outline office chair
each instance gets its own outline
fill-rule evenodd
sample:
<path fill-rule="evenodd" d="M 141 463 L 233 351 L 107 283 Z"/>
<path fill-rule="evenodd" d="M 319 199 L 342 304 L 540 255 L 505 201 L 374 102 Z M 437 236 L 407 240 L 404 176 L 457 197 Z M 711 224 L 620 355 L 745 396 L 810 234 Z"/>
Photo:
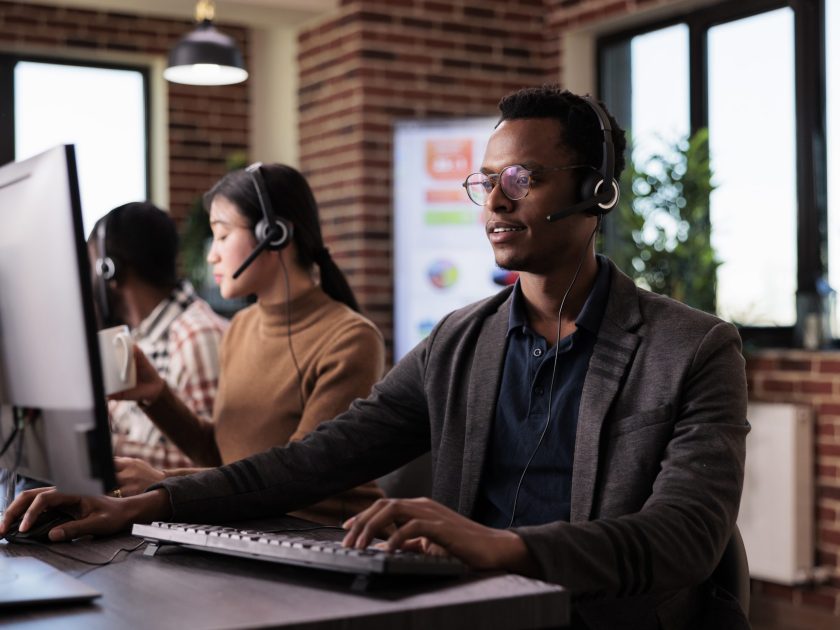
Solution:
<path fill-rule="evenodd" d="M 410 498 L 431 496 L 432 482 L 431 456 L 428 452 L 400 468 L 378 479 L 377 483 L 388 498 Z"/>
<path fill-rule="evenodd" d="M 712 574 L 711 579 L 713 583 L 726 590 L 737 599 L 746 617 L 749 618 L 750 593 L 750 579 L 748 563 L 745 547 L 739 530 L 736 525 L 719 563 Z"/>

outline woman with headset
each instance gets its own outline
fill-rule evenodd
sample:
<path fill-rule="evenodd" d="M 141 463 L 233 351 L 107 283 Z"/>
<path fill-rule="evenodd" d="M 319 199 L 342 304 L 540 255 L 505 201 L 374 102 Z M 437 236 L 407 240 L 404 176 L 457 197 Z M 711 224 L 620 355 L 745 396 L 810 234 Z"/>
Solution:
<path fill-rule="evenodd" d="M 207 259 L 224 298 L 256 295 L 257 302 L 235 315 L 221 343 L 219 387 L 210 423 L 193 414 L 162 380 L 142 352 L 137 351 L 138 385 L 116 397 L 137 400 L 151 420 L 195 462 L 204 467 L 218 466 L 303 437 L 324 421 L 347 409 L 354 399 L 367 396 L 373 384 L 381 377 L 384 365 L 383 338 L 373 324 L 361 315 L 351 288 L 323 244 L 316 202 L 303 175 L 287 165 L 256 165 L 227 174 L 205 194 L 204 203 L 210 214 L 213 242 Z M 317 504 L 296 514 L 319 522 L 338 523 L 365 508 L 383 494 L 372 482 Z M 118 497 L 134 495 L 167 476 L 188 474 L 198 469 L 157 470 L 139 459 L 117 458 Z"/>

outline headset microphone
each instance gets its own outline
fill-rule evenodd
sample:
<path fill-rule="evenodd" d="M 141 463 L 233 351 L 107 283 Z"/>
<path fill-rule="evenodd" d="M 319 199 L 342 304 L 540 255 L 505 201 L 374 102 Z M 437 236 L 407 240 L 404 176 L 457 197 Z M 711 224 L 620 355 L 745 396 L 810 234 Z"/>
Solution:
<path fill-rule="evenodd" d="M 258 162 L 248 166 L 245 170 L 253 182 L 263 217 L 257 224 L 254 231 L 258 244 L 233 274 L 234 279 L 238 278 L 263 251 L 267 249 L 277 252 L 287 246 L 293 236 L 293 224 L 289 221 L 275 215 L 261 172 L 262 163 Z"/>
<path fill-rule="evenodd" d="M 614 176 L 615 159 L 611 125 L 608 117 L 597 101 L 588 96 L 583 96 L 583 100 L 587 103 L 598 119 L 602 135 L 602 160 L 601 167 L 594 173 L 585 176 L 581 185 L 580 202 L 546 216 L 547 221 L 552 222 L 580 212 L 589 212 L 596 215 L 605 215 L 617 205 L 619 198 L 619 188 Z"/>

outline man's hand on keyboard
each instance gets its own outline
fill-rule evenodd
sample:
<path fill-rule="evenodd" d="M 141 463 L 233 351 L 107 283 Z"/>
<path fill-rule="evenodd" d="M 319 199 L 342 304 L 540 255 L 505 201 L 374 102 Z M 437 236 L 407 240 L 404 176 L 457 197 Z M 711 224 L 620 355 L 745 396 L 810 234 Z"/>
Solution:
<path fill-rule="evenodd" d="M 380 499 L 367 509 L 344 523 L 343 527 L 348 530 L 343 542 L 345 546 L 363 549 L 377 536 L 387 537 L 386 548 L 390 550 L 405 549 L 435 554 L 445 552 L 458 558 L 471 567 L 477 569 L 502 569 L 529 575 L 536 575 L 538 571 L 535 563 L 521 538 L 514 532 L 486 527 L 469 519 L 430 499 Z M 388 532 L 389 527 L 394 527 L 396 531 Z"/>

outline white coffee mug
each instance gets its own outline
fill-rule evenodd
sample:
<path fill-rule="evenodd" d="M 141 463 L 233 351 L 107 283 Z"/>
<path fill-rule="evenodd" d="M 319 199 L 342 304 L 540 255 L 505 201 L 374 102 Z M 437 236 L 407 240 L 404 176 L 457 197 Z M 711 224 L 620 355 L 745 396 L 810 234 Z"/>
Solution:
<path fill-rule="evenodd" d="M 126 325 L 121 325 L 98 331 L 98 336 L 104 389 L 107 396 L 134 387 L 136 383 L 136 366 L 133 355 L 133 340 Z"/>

